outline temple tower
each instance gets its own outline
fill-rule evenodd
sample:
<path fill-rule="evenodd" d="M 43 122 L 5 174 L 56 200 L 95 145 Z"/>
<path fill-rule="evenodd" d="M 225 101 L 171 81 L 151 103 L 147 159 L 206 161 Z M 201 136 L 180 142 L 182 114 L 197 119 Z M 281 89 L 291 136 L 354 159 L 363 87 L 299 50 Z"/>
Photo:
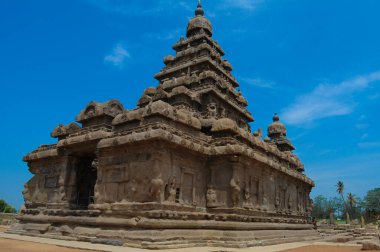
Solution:
<path fill-rule="evenodd" d="M 239 84 L 232 74 L 232 66 L 224 57 L 224 51 L 212 37 L 213 29 L 210 21 L 206 17 L 199 1 L 194 16 L 189 22 L 186 31 L 186 38 L 181 36 L 178 42 L 173 45 L 175 56 L 165 56 L 163 69 L 154 76 L 159 85 L 145 89 L 135 108 L 130 110 L 124 108 L 118 100 L 111 100 L 105 103 L 91 102 L 76 117 L 76 123 L 57 126 L 50 135 L 58 140 L 56 144 L 42 146 L 23 157 L 33 175 L 32 179 L 26 183 L 24 192 L 25 206 L 19 217 L 20 222 L 10 232 L 24 234 L 147 248 L 165 248 L 209 245 L 243 247 L 313 238 L 318 235 L 313 229 L 310 219 L 312 204 L 309 195 L 315 183 L 304 174 L 304 166 L 293 152 L 294 148 L 287 136 L 285 127 L 276 114 L 268 130 L 268 137 L 263 140 L 261 128 L 251 133 L 250 124 L 254 119 L 247 109 L 248 103 L 239 90 Z"/>

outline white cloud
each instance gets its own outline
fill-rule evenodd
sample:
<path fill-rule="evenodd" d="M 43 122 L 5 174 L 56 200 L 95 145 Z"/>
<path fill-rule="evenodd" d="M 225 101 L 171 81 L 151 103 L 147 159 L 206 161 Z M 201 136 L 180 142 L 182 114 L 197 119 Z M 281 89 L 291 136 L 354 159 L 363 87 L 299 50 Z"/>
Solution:
<path fill-rule="evenodd" d="M 104 57 L 105 62 L 108 62 L 118 67 L 122 67 L 126 59 L 131 58 L 131 57 L 128 51 L 120 44 L 119 44 L 114 48 L 112 53 Z"/>
<path fill-rule="evenodd" d="M 191 5 L 187 2 L 185 1 L 181 1 L 179 2 L 178 3 L 178 4 L 187 10 L 190 11 L 194 10 L 194 6 L 189 6 Z"/>
<path fill-rule="evenodd" d="M 275 84 L 276 83 L 272 81 L 268 81 L 260 78 L 247 78 L 241 77 L 243 78 L 240 78 L 242 82 L 246 83 L 253 86 L 261 88 L 270 88 L 268 89 L 274 88 Z"/>
<path fill-rule="evenodd" d="M 138 0 L 83 0 L 86 2 L 104 11 L 126 15 L 132 15 L 139 16 L 143 15 L 156 16 L 160 16 L 164 14 L 165 16 L 172 15 L 178 15 L 178 11 L 194 12 L 198 1 L 194 0 L 184 0 L 180 1 L 176 0 L 144 0 L 146 1 Z M 210 17 L 215 17 L 215 12 L 211 12 L 214 10 L 224 10 L 238 9 L 246 11 L 252 11 L 260 4 L 266 0 L 215 0 L 214 3 L 208 3 L 209 9 L 205 6 L 206 15 Z"/>
<path fill-rule="evenodd" d="M 358 146 L 361 148 L 365 149 L 372 148 L 376 148 L 380 147 L 380 142 L 360 142 L 362 143 L 358 143 Z"/>
<path fill-rule="evenodd" d="M 173 14 L 180 9 L 190 10 L 190 9 L 194 10 L 196 6 L 196 1 L 194 4 L 193 9 L 186 1 L 168 0 L 157 0 L 153 1 L 151 0 L 147 1 L 135 0 L 84 0 L 88 3 L 95 6 L 104 11 L 114 13 L 118 13 L 124 15 L 134 15 L 138 16 L 145 15 L 153 16 L 162 15 L 164 11 L 166 16 L 168 14 Z"/>
<path fill-rule="evenodd" d="M 369 128 L 370 125 L 367 123 L 359 123 L 355 124 L 355 127 L 360 130 L 366 129 Z"/>
<path fill-rule="evenodd" d="M 365 133 L 361 136 L 361 140 L 364 140 L 368 138 L 369 136 L 369 134 L 367 133 Z"/>
<path fill-rule="evenodd" d="M 373 94 L 374 95 L 370 95 L 368 98 L 371 100 L 378 100 L 380 98 L 380 94 Z"/>
<path fill-rule="evenodd" d="M 161 33 L 147 33 L 146 35 L 148 38 L 160 40 L 172 40 L 177 39 L 177 41 L 180 37 L 182 31 L 183 33 L 183 29 L 177 28 L 179 29 L 174 29 L 174 30 Z"/>
<path fill-rule="evenodd" d="M 250 11 L 255 9 L 257 6 L 259 4 L 263 2 L 263 0 L 223 0 L 222 3 L 223 7 L 228 8 L 226 7 L 233 8 L 237 8 Z"/>
<path fill-rule="evenodd" d="M 367 117 L 365 114 L 363 114 L 359 116 L 358 120 L 361 121 L 365 120 Z"/>
<path fill-rule="evenodd" d="M 329 84 L 324 83 L 319 85 L 310 93 L 298 97 L 293 104 L 284 109 L 282 117 L 287 124 L 296 125 L 303 125 L 311 123 L 319 119 L 336 116 L 340 116 L 349 114 L 353 112 L 355 107 L 355 102 L 352 96 L 354 93 L 365 89 L 372 83 L 380 81 L 380 71 L 378 71 L 370 74 L 361 76 L 336 84 Z"/>

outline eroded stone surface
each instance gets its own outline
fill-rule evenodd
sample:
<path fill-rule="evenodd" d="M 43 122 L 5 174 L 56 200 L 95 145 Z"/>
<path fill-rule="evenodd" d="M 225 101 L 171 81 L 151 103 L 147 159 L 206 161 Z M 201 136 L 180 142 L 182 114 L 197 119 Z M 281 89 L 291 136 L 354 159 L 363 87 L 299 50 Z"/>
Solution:
<path fill-rule="evenodd" d="M 362 243 L 362 250 L 363 250 L 380 251 L 380 241 L 378 240 L 373 240 L 369 241 L 366 241 Z"/>
<path fill-rule="evenodd" d="M 80 124 L 59 125 L 50 135 L 59 139 L 57 144 L 41 146 L 23 158 L 34 177 L 26 183 L 24 192 L 25 206 L 19 218 L 20 224 L 12 229 L 14 233 L 32 232 L 36 235 L 51 235 L 119 245 L 123 242 L 128 245 L 152 248 L 176 246 L 189 246 L 222 243 L 227 246 L 242 247 L 271 243 L 271 239 L 282 241 L 315 234 L 309 219 L 313 204 L 309 197 L 314 182 L 304 175 L 304 166 L 293 152 L 294 147 L 286 136 L 286 129 L 276 114 L 268 130 L 268 138 L 263 142 L 261 128 L 252 134 L 249 123 L 254 120 L 247 108 L 248 102 L 237 89 L 239 84 L 231 73 L 232 65 L 223 58 L 224 52 L 212 36 L 212 27 L 199 4 L 194 18 L 190 20 L 187 30 L 187 38 L 182 37 L 173 47 L 177 55 L 164 57 L 165 66 L 155 77 L 159 82 L 158 86 L 145 89 L 134 110 L 125 110 L 119 101 L 112 100 L 105 103 L 91 102 L 75 119 Z"/>

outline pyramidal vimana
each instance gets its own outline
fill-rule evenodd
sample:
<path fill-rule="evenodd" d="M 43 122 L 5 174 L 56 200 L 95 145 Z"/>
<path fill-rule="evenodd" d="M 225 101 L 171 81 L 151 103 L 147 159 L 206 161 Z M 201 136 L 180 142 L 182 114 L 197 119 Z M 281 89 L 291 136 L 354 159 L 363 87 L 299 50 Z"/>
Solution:
<path fill-rule="evenodd" d="M 261 130 L 252 133 L 249 123 L 255 121 L 247 108 L 248 102 L 238 90 L 239 84 L 231 73 L 232 65 L 222 57 L 225 53 L 221 47 L 212 37 L 213 29 L 199 1 L 193 18 L 189 21 L 185 37 L 181 37 L 172 47 L 176 53 L 163 59 L 165 67 L 153 77 L 159 81 L 158 86 L 147 88 L 137 103 L 137 109 L 126 110 L 118 100 L 112 100 L 104 103 L 92 102 L 74 119 L 80 124 L 60 125 L 52 131 L 51 136 L 59 140 L 56 144 L 42 146 L 23 157 L 34 177 L 26 183 L 24 192 L 25 206 L 19 217 L 19 223 L 9 231 L 13 233 L 154 249 L 205 245 L 216 246 L 244 247 L 312 239 L 318 235 L 310 221 L 310 215 L 313 205 L 309 195 L 315 183 L 304 175 L 304 166 L 293 152 L 294 147 L 286 136 L 286 129 L 275 114 L 273 122 L 268 128 L 267 137 L 263 138 Z"/>

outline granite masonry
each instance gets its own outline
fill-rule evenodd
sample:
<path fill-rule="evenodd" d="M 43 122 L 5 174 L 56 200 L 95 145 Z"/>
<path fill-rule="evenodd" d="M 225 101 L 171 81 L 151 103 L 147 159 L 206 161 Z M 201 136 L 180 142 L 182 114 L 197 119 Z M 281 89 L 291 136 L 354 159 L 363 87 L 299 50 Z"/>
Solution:
<path fill-rule="evenodd" d="M 59 125 L 52 131 L 51 136 L 58 139 L 57 144 L 41 146 L 24 157 L 34 178 L 26 183 L 24 192 L 25 206 L 18 217 L 19 221 L 9 232 L 13 233 L 154 249 L 193 246 L 212 246 L 245 247 L 308 239 L 318 235 L 310 221 L 310 215 L 313 205 L 309 195 L 314 185 L 313 181 L 304 175 L 304 166 L 293 152 L 294 148 L 278 115 L 274 116 L 265 138 L 260 128 L 252 134 L 249 123 L 255 121 L 247 108 L 248 103 L 239 90 L 239 84 L 231 73 L 232 65 L 223 58 L 225 52 L 212 37 L 212 26 L 199 2 L 194 17 L 188 22 L 186 37 L 182 37 L 171 47 L 176 51 L 175 56 L 164 57 L 164 68 L 154 76 L 160 83 L 155 87 L 146 88 L 135 109 L 128 110 L 116 99 L 104 103 L 92 102 L 74 119 L 80 124 Z"/>

